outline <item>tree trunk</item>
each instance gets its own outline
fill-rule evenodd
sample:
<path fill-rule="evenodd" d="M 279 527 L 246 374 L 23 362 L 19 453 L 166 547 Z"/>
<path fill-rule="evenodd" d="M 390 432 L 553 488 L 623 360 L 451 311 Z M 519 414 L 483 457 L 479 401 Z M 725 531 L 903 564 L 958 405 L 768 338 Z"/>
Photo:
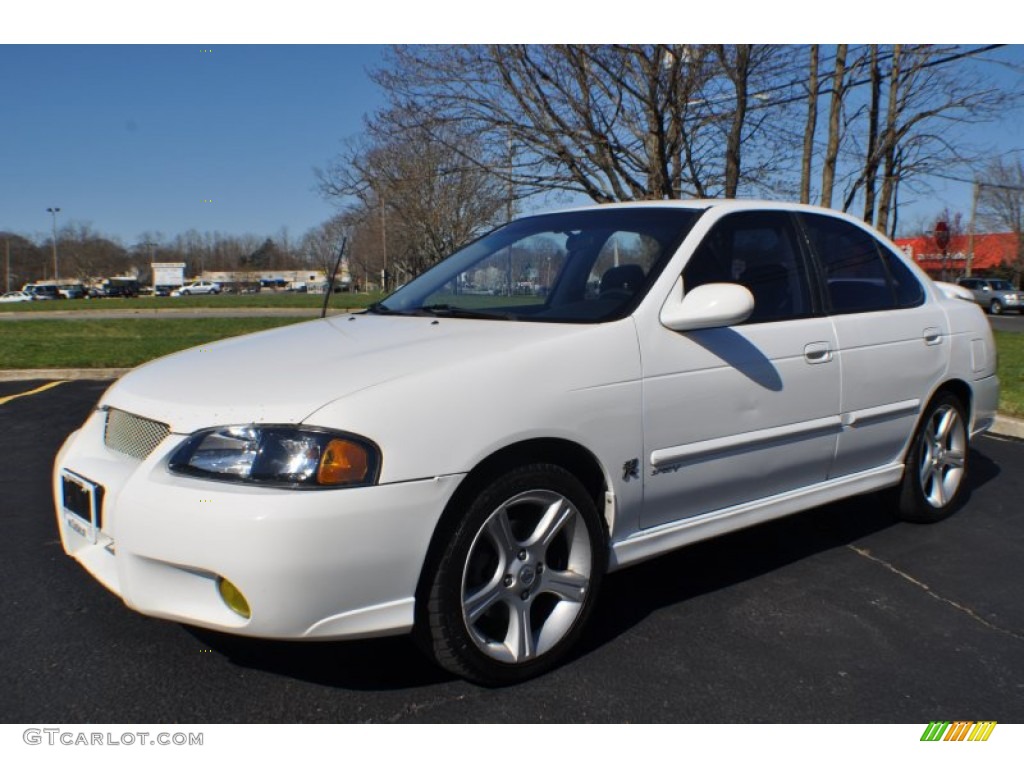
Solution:
<path fill-rule="evenodd" d="M 875 202 L 877 171 L 880 159 L 878 155 L 878 129 L 881 93 L 881 76 L 878 58 L 878 45 L 870 45 L 870 86 L 871 90 L 868 120 L 868 137 L 865 155 L 864 188 L 864 221 L 869 224 L 874 224 L 875 216 Z"/>
<path fill-rule="evenodd" d="M 898 163 L 897 150 L 897 126 L 899 115 L 899 96 L 901 76 L 901 46 L 897 44 L 893 46 L 887 111 L 885 136 L 883 141 L 884 153 L 884 171 L 875 227 L 884 234 L 889 228 L 889 218 L 895 195 L 895 188 L 898 181 L 896 177 Z"/>
<path fill-rule="evenodd" d="M 845 91 L 845 67 L 848 48 L 847 44 L 842 44 L 837 47 L 832 83 L 829 122 L 829 132 L 823 169 L 822 182 L 821 206 L 831 208 L 836 167 L 840 143 L 840 123 L 842 104 Z"/>
<path fill-rule="evenodd" d="M 810 180 L 812 169 L 812 160 L 817 118 L 818 94 L 819 44 L 812 44 L 809 51 L 810 61 L 808 87 L 807 119 L 805 125 L 801 171 L 800 202 L 805 204 L 810 202 Z"/>

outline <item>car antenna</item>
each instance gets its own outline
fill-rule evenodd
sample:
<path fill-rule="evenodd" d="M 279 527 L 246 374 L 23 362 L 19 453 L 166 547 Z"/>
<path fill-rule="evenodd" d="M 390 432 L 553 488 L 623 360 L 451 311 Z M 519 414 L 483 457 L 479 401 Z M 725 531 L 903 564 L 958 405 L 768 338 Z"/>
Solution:
<path fill-rule="evenodd" d="M 321 313 L 321 318 L 326 317 L 327 306 L 335 284 L 336 276 L 346 249 L 347 241 L 347 236 L 343 238 L 334 267 L 329 277 Z"/>

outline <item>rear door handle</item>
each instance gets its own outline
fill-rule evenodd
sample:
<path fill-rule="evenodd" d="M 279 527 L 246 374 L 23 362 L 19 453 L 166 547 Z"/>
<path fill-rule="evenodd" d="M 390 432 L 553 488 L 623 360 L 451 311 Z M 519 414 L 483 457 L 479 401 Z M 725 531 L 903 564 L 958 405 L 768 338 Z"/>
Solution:
<path fill-rule="evenodd" d="M 810 364 L 820 364 L 832 361 L 832 349 L 829 342 L 813 342 L 804 346 L 804 356 L 806 361 Z"/>
<path fill-rule="evenodd" d="M 942 343 L 942 334 L 941 329 L 933 327 L 925 328 L 922 335 L 925 341 L 926 345 L 937 345 Z"/>

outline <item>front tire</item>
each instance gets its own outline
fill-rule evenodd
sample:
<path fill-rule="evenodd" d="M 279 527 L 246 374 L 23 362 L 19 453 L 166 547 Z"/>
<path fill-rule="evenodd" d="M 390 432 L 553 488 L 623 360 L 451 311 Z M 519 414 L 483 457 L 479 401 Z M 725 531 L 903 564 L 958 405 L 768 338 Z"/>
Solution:
<path fill-rule="evenodd" d="M 997 300 L 993 300 L 990 305 L 989 310 L 990 314 L 995 315 L 999 315 L 1003 314 L 1004 309 L 1002 303 Z"/>
<path fill-rule="evenodd" d="M 917 428 L 907 456 L 903 480 L 897 490 L 895 513 L 901 520 L 924 523 L 936 522 L 950 516 L 959 506 L 967 472 L 969 449 L 968 423 L 965 409 L 959 398 L 948 391 L 936 396 L 929 405 Z"/>
<path fill-rule="evenodd" d="M 536 464 L 517 468 L 495 478 L 475 497 L 455 527 L 431 576 L 427 603 L 417 629 L 421 644 L 446 670 L 479 683 L 495 685 L 515 683 L 542 673 L 558 663 L 578 638 L 592 610 L 607 559 L 605 527 L 592 498 L 579 480 L 558 465 Z"/>

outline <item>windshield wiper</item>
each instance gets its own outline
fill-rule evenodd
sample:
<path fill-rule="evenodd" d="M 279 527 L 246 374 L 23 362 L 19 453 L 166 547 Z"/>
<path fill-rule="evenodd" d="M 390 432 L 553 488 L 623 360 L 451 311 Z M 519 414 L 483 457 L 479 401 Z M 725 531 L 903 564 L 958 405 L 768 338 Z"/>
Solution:
<path fill-rule="evenodd" d="M 518 319 L 515 315 L 508 313 L 499 313 L 493 312 L 472 310 L 449 304 L 433 304 L 420 307 L 418 311 L 436 316 L 458 317 L 472 319 L 505 320 L 513 321 Z"/>
<path fill-rule="evenodd" d="M 433 304 L 406 310 L 398 310 L 389 308 L 381 302 L 376 302 L 365 309 L 366 313 L 399 316 L 454 317 L 472 319 L 503 320 L 518 320 L 516 316 L 509 313 L 500 313 L 471 310 L 449 304 Z"/>

